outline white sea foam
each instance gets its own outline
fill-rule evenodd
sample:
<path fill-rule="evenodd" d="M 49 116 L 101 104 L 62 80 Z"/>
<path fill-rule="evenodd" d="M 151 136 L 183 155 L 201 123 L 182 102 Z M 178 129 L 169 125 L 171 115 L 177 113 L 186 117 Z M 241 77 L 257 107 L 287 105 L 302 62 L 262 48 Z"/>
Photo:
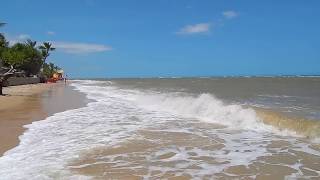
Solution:
<path fill-rule="evenodd" d="M 67 111 L 55 114 L 41 121 L 34 122 L 25 126 L 27 130 L 24 134 L 20 136 L 20 144 L 16 147 L 6 152 L 0 159 L 0 179 L 8 180 L 15 179 L 84 179 L 89 178 L 84 176 L 75 176 L 68 170 L 67 163 L 72 160 L 78 157 L 81 152 L 96 147 L 110 145 L 120 142 L 129 136 L 142 122 L 129 120 L 130 118 L 139 115 L 139 110 L 135 109 L 125 102 L 117 99 L 110 98 L 106 95 L 93 87 L 87 86 L 88 90 L 93 91 L 87 95 L 97 102 L 89 103 L 87 107 Z M 88 85 L 92 83 L 89 81 L 83 81 Z M 124 114 L 123 108 L 126 108 L 126 114 Z"/>
<path fill-rule="evenodd" d="M 73 85 L 80 91 L 86 93 L 88 98 L 95 100 L 85 107 L 58 113 L 41 121 L 34 122 L 26 126 L 27 130 L 20 138 L 20 144 L 0 157 L 0 177 L 5 180 L 14 179 L 86 179 L 91 177 L 76 175 L 69 170 L 68 163 L 76 159 L 84 152 L 97 147 L 111 147 L 132 138 L 138 130 L 152 128 L 176 122 L 186 123 L 190 119 L 223 125 L 229 130 L 238 132 L 228 133 L 213 130 L 209 133 L 213 136 L 217 136 L 225 140 L 224 147 L 219 151 L 211 152 L 198 149 L 193 149 L 198 155 L 214 156 L 219 159 L 230 161 L 227 165 L 215 166 L 203 163 L 198 166 L 202 168 L 195 177 L 220 171 L 228 165 L 246 164 L 254 160 L 258 157 L 266 154 L 265 144 L 254 143 L 268 139 L 269 133 L 275 132 L 273 128 L 263 124 L 256 115 L 254 110 L 237 105 L 229 105 L 209 94 L 194 96 L 178 93 L 160 93 L 152 91 L 141 91 L 130 89 L 121 89 L 111 82 L 101 81 L 91 81 L 74 81 Z M 167 161 L 175 161 L 185 159 L 187 155 L 187 150 L 180 147 L 174 152 L 177 154 Z M 165 131 L 196 133 L 188 129 L 181 129 L 167 127 Z M 156 155 L 170 151 L 170 147 L 155 153 Z M 189 164 L 178 164 L 176 169 L 181 169 Z M 160 169 L 164 171 L 165 167 L 152 166 L 154 170 Z M 199 163 L 197 160 L 190 163 Z M 153 154 L 148 158 L 152 159 Z M 303 147 L 308 150 L 308 146 Z"/>
<path fill-rule="evenodd" d="M 249 108 L 244 108 L 239 105 L 227 105 L 210 94 L 202 94 L 196 97 L 179 93 L 162 93 L 146 91 L 141 93 L 140 91 L 127 89 L 125 90 L 114 87 L 99 87 L 95 86 L 93 87 L 85 87 L 85 91 L 90 91 L 89 99 L 91 94 L 98 92 L 101 94 L 106 93 L 110 96 L 125 99 L 134 103 L 148 110 L 161 111 L 165 111 L 186 117 L 191 117 L 208 122 L 221 124 L 232 127 L 256 130 L 263 128 L 270 128 L 261 123 L 261 120 L 256 116 L 255 111 Z M 82 83 L 87 85 L 97 83 L 94 81 L 88 81 L 84 83 Z M 79 90 L 84 90 L 83 87 L 78 87 Z"/>
<path fill-rule="evenodd" d="M 168 111 L 175 114 L 186 117 L 191 117 L 196 118 L 203 121 L 211 123 L 215 123 L 225 125 L 229 127 L 235 128 L 239 128 L 253 130 L 263 130 L 271 128 L 261 123 L 260 119 L 256 116 L 255 111 L 249 108 L 244 108 L 239 105 L 226 105 L 220 100 L 209 94 L 202 94 L 196 97 L 188 96 L 177 96 L 174 94 L 156 94 L 154 95 L 150 95 L 136 96 L 137 103 L 146 108 L 149 109 L 161 111 Z"/>

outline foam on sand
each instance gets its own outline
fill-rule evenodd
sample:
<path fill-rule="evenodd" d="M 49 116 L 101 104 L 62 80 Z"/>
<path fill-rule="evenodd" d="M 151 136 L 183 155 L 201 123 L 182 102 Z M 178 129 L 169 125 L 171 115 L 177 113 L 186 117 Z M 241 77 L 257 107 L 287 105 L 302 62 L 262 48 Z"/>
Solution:
<path fill-rule="evenodd" d="M 76 81 L 72 84 L 80 91 L 86 93 L 88 98 L 94 100 L 85 107 L 58 113 L 44 120 L 27 125 L 28 130 L 20 137 L 20 145 L 6 153 L 0 160 L 0 178 L 5 179 L 74 179 L 97 177 L 102 178 L 111 177 L 120 178 L 145 177 L 165 178 L 177 176 L 199 179 L 216 177 L 241 177 L 237 170 L 248 170 L 247 177 L 255 178 L 257 174 L 256 169 L 270 166 L 265 170 L 261 170 L 260 175 L 268 175 L 269 170 L 284 169 L 278 177 L 320 177 L 316 165 L 320 157 L 320 151 L 317 144 L 313 144 L 307 140 L 294 137 L 287 133 L 283 135 L 283 131 L 279 131 L 263 122 L 254 109 L 244 107 L 234 104 L 226 104 L 208 93 L 197 96 L 181 93 L 161 93 L 154 91 L 141 91 L 130 89 L 121 89 L 111 82 L 103 81 Z M 282 157 L 293 156 L 294 163 L 282 161 L 273 161 L 272 165 L 268 164 L 271 158 L 277 155 Z M 308 167 L 308 173 L 302 169 Z M 301 159 L 306 161 L 297 161 Z"/>

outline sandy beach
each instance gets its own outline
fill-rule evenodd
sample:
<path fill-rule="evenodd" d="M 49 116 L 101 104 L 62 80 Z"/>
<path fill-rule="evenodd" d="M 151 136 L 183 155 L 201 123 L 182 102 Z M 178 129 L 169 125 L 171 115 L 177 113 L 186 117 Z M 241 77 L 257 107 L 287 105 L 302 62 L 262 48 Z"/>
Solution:
<path fill-rule="evenodd" d="M 69 109 L 80 107 L 85 105 L 84 99 L 85 99 L 84 95 L 73 90 L 70 86 L 63 83 L 59 83 L 55 84 L 36 84 L 16 86 L 6 87 L 4 89 L 4 93 L 7 96 L 0 96 L 0 156 L 2 156 L 5 152 L 19 144 L 19 136 L 26 130 L 23 126 L 31 123 L 35 121 L 44 119 L 52 114 Z"/>

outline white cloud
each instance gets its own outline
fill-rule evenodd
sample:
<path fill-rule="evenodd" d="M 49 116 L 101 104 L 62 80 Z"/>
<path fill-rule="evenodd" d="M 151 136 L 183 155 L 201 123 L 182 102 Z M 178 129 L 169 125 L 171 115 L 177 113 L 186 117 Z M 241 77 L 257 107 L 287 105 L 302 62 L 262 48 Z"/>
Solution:
<path fill-rule="evenodd" d="M 7 34 L 6 35 L 8 42 L 9 40 L 9 45 L 11 46 L 15 44 L 21 42 L 19 43 L 23 42 L 27 41 L 26 40 L 31 38 L 31 36 L 27 34 L 22 34 L 11 36 L 13 35 Z"/>
<path fill-rule="evenodd" d="M 228 11 L 226 11 L 222 12 L 222 14 L 225 18 L 230 19 L 236 18 L 239 14 L 237 12 L 230 10 Z"/>
<path fill-rule="evenodd" d="M 54 47 L 58 49 L 56 50 L 61 50 L 67 53 L 76 54 L 84 54 L 100 52 L 111 51 L 112 49 L 112 47 L 104 45 L 98 44 L 81 43 L 69 42 L 52 42 L 53 46 Z"/>
<path fill-rule="evenodd" d="M 47 34 L 50 35 L 55 35 L 55 32 L 53 31 L 47 31 Z"/>
<path fill-rule="evenodd" d="M 188 25 L 180 29 L 177 33 L 180 34 L 194 34 L 205 33 L 210 31 L 210 23 L 198 23 L 200 24 Z"/>
<path fill-rule="evenodd" d="M 8 39 L 9 43 L 9 46 L 12 46 L 17 43 L 21 41 L 14 39 Z"/>
<path fill-rule="evenodd" d="M 84 43 L 73 42 L 55 41 L 50 41 L 53 45 L 53 47 L 64 52 L 74 54 L 84 54 L 101 52 L 110 51 L 112 50 L 112 47 L 110 46 L 100 44 Z M 11 36 L 13 35 L 7 34 L 6 35 L 7 39 L 9 42 L 10 47 L 11 46 L 19 42 L 23 44 L 26 40 L 31 38 L 31 36 L 27 34 L 22 34 Z M 50 31 L 46 32 L 49 34 Z"/>
<path fill-rule="evenodd" d="M 25 40 L 31 38 L 31 36 L 27 34 L 21 34 L 16 37 L 20 40 Z"/>

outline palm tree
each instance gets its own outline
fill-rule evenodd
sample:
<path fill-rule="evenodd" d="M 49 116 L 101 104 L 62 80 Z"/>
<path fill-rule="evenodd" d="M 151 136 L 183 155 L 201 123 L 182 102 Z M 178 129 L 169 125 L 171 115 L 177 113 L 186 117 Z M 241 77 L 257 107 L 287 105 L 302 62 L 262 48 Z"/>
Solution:
<path fill-rule="evenodd" d="M 28 47 L 35 48 L 37 42 L 35 41 L 31 41 L 33 40 L 28 39 L 25 43 Z"/>
<path fill-rule="evenodd" d="M 6 25 L 6 23 L 0 22 L 0 27 L 4 27 L 2 26 Z M 1 36 L 4 36 L 2 35 L 4 34 L 0 33 Z"/>
<path fill-rule="evenodd" d="M 4 48 L 8 47 L 9 43 L 6 39 L 4 35 L 4 33 L 3 35 L 0 31 L 0 53 L 2 52 Z M 0 22 L 0 27 L 4 26 L 6 23 L 4 23 Z M 0 68 L 1 68 L 3 63 L 0 57 Z"/>
<path fill-rule="evenodd" d="M 9 44 L 7 40 L 6 40 L 4 35 L 0 33 L 0 48 L 3 48 L 8 46 Z"/>
<path fill-rule="evenodd" d="M 1 32 L 0 35 L 0 49 L 1 47 L 5 47 L 9 44 L 8 43 L 5 38 L 3 34 Z M 7 23 L 0 22 L 0 27 L 2 27 Z"/>
<path fill-rule="evenodd" d="M 39 49 L 41 49 L 43 57 L 43 61 L 45 62 L 47 57 L 51 54 L 48 52 L 53 51 L 56 49 L 54 48 L 53 48 L 51 43 L 47 42 L 44 42 L 43 45 L 39 46 Z"/>

